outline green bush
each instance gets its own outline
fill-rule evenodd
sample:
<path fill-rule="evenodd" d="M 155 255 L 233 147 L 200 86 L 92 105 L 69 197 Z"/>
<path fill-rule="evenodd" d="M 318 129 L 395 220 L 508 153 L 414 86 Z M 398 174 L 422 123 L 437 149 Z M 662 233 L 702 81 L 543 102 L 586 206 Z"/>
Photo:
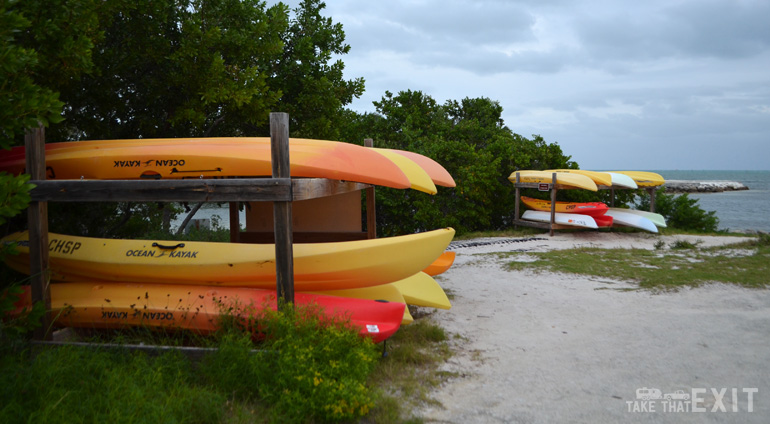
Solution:
<path fill-rule="evenodd" d="M 241 334 L 229 332 L 223 335 L 220 352 L 204 361 L 201 373 L 212 381 L 218 381 L 226 391 L 242 399 L 259 398 L 269 405 L 275 422 L 305 422 L 309 421 L 334 422 L 358 418 L 366 415 L 374 405 L 372 394 L 366 384 L 368 376 L 374 369 L 379 352 L 371 341 L 360 337 L 357 329 L 352 328 L 347 320 L 325 318 L 317 304 L 275 311 L 265 308 L 252 312 L 250 320 L 244 324 L 247 331 Z M 264 339 L 260 346 L 261 353 L 252 353 L 249 338 L 253 329 L 257 329 Z"/>
<path fill-rule="evenodd" d="M 665 217 L 668 227 L 684 230 L 703 232 L 717 232 L 719 220 L 715 215 L 714 211 L 704 211 L 698 204 L 698 200 L 690 198 L 687 194 L 673 195 L 665 194 L 662 188 L 656 191 L 655 211 Z M 636 208 L 642 210 L 649 210 L 649 198 L 646 196 L 642 196 Z"/>

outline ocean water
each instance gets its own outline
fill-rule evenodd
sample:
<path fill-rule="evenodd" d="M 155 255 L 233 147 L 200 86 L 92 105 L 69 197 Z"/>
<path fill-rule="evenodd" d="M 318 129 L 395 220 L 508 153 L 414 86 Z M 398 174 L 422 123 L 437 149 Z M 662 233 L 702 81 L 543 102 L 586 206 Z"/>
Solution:
<path fill-rule="evenodd" d="M 707 211 L 715 211 L 719 221 L 719 229 L 734 231 L 755 231 L 770 232 L 770 171 L 713 171 L 691 170 L 653 170 L 668 180 L 719 181 L 738 181 L 749 187 L 749 190 L 724 192 L 720 193 L 689 193 L 689 197 L 698 200 L 698 206 Z M 195 219 L 213 219 L 212 224 L 217 223 L 220 227 L 229 228 L 229 213 L 227 207 L 218 207 L 212 205 L 200 209 L 196 214 Z M 177 227 L 187 214 L 182 213 L 172 224 L 173 229 Z M 245 227 L 245 212 L 241 210 L 240 217 L 241 228 Z"/>
<path fill-rule="evenodd" d="M 698 204 L 703 210 L 714 211 L 719 219 L 719 229 L 734 231 L 755 231 L 770 232 L 770 171 L 726 171 L 684 170 L 655 170 L 667 180 L 720 181 L 738 181 L 747 186 L 749 190 L 723 192 L 719 193 L 690 193 L 689 197 L 698 200 Z"/>

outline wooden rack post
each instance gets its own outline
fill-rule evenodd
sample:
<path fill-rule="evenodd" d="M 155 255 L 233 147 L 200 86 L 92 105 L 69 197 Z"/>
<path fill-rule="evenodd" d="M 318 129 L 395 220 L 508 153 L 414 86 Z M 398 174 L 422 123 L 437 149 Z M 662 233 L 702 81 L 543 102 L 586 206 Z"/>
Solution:
<path fill-rule="evenodd" d="M 289 303 L 294 304 L 294 279 L 293 256 L 292 223 L 292 201 L 274 201 L 274 221 L 276 268 L 276 287 L 279 307 Z M 289 117 L 286 112 L 270 113 L 271 148 L 272 162 L 272 178 L 290 178 L 289 139 Z"/>
<path fill-rule="evenodd" d="M 41 327 L 34 330 L 33 337 L 37 340 L 52 340 L 52 334 L 48 331 L 51 327 L 51 319 L 50 315 L 51 305 L 49 279 L 48 218 L 47 201 L 33 201 L 29 203 L 28 210 L 31 299 L 32 303 L 42 302 L 45 312 L 41 320 Z M 32 180 L 45 180 L 46 176 L 44 137 L 46 136 L 42 125 L 26 134 L 25 139 L 26 159 L 26 169 Z"/>
<path fill-rule="evenodd" d="M 552 174 L 551 193 L 551 202 L 550 231 L 549 235 L 552 236 L 554 235 L 555 216 L 556 200 L 556 196 L 558 189 L 556 188 L 557 180 L 557 175 L 555 172 Z"/>

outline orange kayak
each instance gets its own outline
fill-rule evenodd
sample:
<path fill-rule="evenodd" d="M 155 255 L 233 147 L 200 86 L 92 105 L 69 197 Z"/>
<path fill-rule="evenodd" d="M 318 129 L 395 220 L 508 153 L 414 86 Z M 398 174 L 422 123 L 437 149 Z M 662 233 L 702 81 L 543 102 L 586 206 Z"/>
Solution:
<path fill-rule="evenodd" d="M 556 202 L 555 212 L 560 213 L 574 213 L 592 216 L 599 216 L 603 215 L 607 212 L 608 208 L 606 204 L 598 202 L 560 202 Z M 551 211 L 551 203 L 550 201 L 521 196 L 520 198 L 523 203 L 533 210 L 549 212 Z"/>
<path fill-rule="evenodd" d="M 252 177 L 272 176 L 270 138 L 238 138 L 191 138 L 169 139 L 107 140 L 53 143 L 46 144 L 47 179 L 106 179 Z M 365 147 L 348 143 L 321 140 L 291 139 L 289 144 L 291 176 L 321 178 L 350 181 L 404 189 L 412 185 L 409 179 L 397 164 L 383 155 Z M 0 152 L 0 171 L 6 171 L 12 174 L 21 174 L 25 169 L 24 146 L 14 148 L 9 152 Z"/>
<path fill-rule="evenodd" d="M 207 334 L 217 330 L 223 315 L 235 313 L 237 317 L 247 319 L 250 311 L 268 308 L 276 310 L 276 291 L 237 287 L 217 287 L 186 285 L 123 283 L 75 282 L 51 284 L 51 300 L 52 314 L 57 325 L 84 328 L 116 328 L 142 326 L 157 328 L 191 330 L 203 334 Z M 405 305 L 401 303 L 303 293 L 295 293 L 295 304 L 300 305 L 316 304 L 321 307 L 324 315 L 329 318 L 349 318 L 351 323 L 362 336 L 370 337 L 375 343 L 386 340 L 398 330 L 404 316 Z M 31 302 L 29 286 L 25 286 L 25 291 L 17 305 L 17 314 Z"/>
<path fill-rule="evenodd" d="M 452 266 L 456 256 L 456 253 L 452 251 L 446 251 L 430 265 L 422 271 L 431 276 L 435 276 L 441 274 L 445 272 Z"/>

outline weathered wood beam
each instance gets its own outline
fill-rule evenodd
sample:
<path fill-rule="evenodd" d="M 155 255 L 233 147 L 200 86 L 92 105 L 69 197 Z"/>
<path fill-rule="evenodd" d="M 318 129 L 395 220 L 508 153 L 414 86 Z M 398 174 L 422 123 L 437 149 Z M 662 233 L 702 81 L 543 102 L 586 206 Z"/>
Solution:
<path fill-rule="evenodd" d="M 202 179 L 180 180 L 45 180 L 35 179 L 31 182 L 37 186 L 31 192 L 32 201 L 85 202 L 126 201 L 209 202 L 247 201 L 257 199 L 267 201 L 291 201 L 291 179 L 250 178 L 248 179 Z"/>
<path fill-rule="evenodd" d="M 292 198 L 291 193 L 289 199 L 285 201 L 277 201 L 273 202 L 276 265 L 276 285 L 279 309 L 289 303 L 293 305 L 294 301 L 294 278 L 293 255 L 292 222 Z M 272 173 L 272 178 L 290 178 L 289 133 L 289 117 L 287 113 L 270 113 Z"/>
<path fill-rule="evenodd" d="M 360 183 L 336 180 L 331 180 L 319 178 L 313 178 L 309 179 L 292 179 L 293 191 L 292 199 L 295 201 L 300 200 L 305 200 L 339 194 L 366 189 L 370 185 Z"/>
<path fill-rule="evenodd" d="M 32 303 L 42 302 L 45 312 L 41 320 L 41 327 L 34 330 L 33 337 L 37 340 L 52 340 L 50 311 L 51 305 L 48 266 L 49 267 L 48 232 L 48 214 L 47 201 L 34 200 L 29 203 L 28 210 L 31 299 Z M 39 181 L 45 179 L 45 134 L 43 125 L 27 133 L 25 139 L 27 173 L 34 179 Z"/>

